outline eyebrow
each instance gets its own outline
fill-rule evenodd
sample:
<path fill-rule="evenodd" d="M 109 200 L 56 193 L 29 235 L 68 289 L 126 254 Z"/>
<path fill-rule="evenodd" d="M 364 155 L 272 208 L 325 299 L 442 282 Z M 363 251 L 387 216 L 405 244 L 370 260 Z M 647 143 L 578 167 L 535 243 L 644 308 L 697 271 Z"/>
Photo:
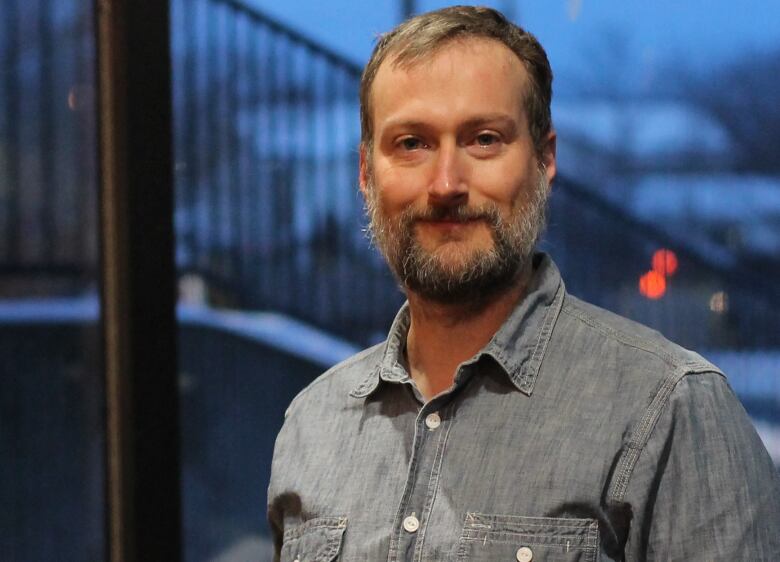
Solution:
<path fill-rule="evenodd" d="M 495 123 L 499 123 L 503 126 L 510 128 L 510 132 L 513 133 L 516 131 L 518 125 L 515 119 L 508 115 L 503 113 L 498 113 L 494 114 L 490 114 L 476 117 L 469 119 L 463 123 L 463 127 L 468 128 L 479 128 L 479 127 Z"/>
<path fill-rule="evenodd" d="M 458 127 L 461 128 L 471 129 L 495 123 L 499 123 L 504 126 L 509 127 L 511 134 L 515 132 L 518 125 L 515 119 L 504 113 L 479 115 L 466 120 Z M 429 128 L 431 124 L 418 120 L 411 119 L 409 120 L 400 120 L 396 121 L 390 120 L 382 129 L 389 130 L 400 128 L 405 129 L 422 129 Z"/>

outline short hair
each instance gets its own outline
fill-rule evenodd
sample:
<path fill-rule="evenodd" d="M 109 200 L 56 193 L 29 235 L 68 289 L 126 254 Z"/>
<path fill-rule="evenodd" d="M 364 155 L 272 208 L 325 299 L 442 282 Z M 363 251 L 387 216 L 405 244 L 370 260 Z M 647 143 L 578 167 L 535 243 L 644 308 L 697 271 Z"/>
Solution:
<path fill-rule="evenodd" d="M 498 11 L 487 7 L 453 6 L 415 16 L 407 20 L 392 30 L 380 36 L 361 77 L 360 92 L 361 143 L 370 151 L 372 150 L 373 120 L 371 113 L 371 94 L 372 86 L 379 68 L 388 57 L 393 57 L 393 64 L 410 65 L 436 52 L 445 45 L 456 39 L 483 38 L 494 39 L 508 47 L 523 63 L 530 78 L 529 90 L 525 95 L 525 109 L 532 140 L 537 153 L 541 153 L 544 139 L 551 129 L 552 72 L 546 52 L 534 36 L 508 20 Z"/>

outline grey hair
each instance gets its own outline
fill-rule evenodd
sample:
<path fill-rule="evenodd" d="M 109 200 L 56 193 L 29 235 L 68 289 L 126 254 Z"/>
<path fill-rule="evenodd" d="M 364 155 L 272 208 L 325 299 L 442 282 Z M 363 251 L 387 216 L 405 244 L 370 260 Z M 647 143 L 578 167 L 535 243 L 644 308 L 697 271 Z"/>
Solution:
<path fill-rule="evenodd" d="M 552 128 L 551 110 L 552 88 L 552 71 L 545 50 L 534 36 L 505 18 L 500 12 L 486 7 L 454 6 L 418 15 L 404 22 L 389 32 L 381 35 L 363 72 L 360 85 L 361 144 L 370 154 L 373 141 L 373 124 L 371 104 L 371 91 L 378 69 L 391 56 L 393 65 L 410 66 L 433 54 L 452 40 L 475 38 L 484 38 L 497 40 L 509 48 L 523 63 L 530 78 L 529 90 L 525 98 L 525 108 L 532 140 L 537 154 L 541 154 L 546 137 Z"/>

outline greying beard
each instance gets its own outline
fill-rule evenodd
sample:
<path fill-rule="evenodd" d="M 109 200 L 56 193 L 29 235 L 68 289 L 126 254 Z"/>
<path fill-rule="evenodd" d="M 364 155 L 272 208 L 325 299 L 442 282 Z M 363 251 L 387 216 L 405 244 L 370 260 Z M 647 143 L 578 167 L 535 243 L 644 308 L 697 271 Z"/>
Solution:
<path fill-rule="evenodd" d="M 422 211 L 409 208 L 391 221 L 384 214 L 371 176 L 367 188 L 367 210 L 370 221 L 369 228 L 372 239 L 385 257 L 392 271 L 402 286 L 429 300 L 443 304 L 476 305 L 504 293 L 516 283 L 518 277 L 530 264 L 537 241 L 544 229 L 548 191 L 548 184 L 544 169 L 540 167 L 537 181 L 524 204 L 513 210 L 509 221 L 503 219 L 497 205 L 489 203 L 473 209 L 465 205 L 454 207 L 429 207 Z M 464 259 L 445 260 L 440 256 L 423 248 L 413 233 L 418 220 L 438 220 L 458 221 L 483 220 L 489 226 L 493 243 L 488 250 L 476 250 Z"/>

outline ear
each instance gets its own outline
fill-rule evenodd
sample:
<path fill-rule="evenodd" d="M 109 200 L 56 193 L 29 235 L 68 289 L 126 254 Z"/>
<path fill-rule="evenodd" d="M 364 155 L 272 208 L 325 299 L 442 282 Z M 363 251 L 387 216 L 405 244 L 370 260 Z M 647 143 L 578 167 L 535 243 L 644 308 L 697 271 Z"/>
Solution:
<path fill-rule="evenodd" d="M 363 197 L 367 199 L 368 195 L 367 191 L 368 181 L 368 164 L 367 160 L 368 156 L 367 149 L 365 143 L 361 142 L 359 146 L 359 186 Z"/>
<path fill-rule="evenodd" d="M 549 184 L 552 185 L 554 179 L 557 173 L 557 162 L 556 158 L 557 142 L 557 135 L 555 131 L 551 129 L 547 134 L 543 142 L 543 144 L 540 157 L 545 169 L 545 173 Z"/>

